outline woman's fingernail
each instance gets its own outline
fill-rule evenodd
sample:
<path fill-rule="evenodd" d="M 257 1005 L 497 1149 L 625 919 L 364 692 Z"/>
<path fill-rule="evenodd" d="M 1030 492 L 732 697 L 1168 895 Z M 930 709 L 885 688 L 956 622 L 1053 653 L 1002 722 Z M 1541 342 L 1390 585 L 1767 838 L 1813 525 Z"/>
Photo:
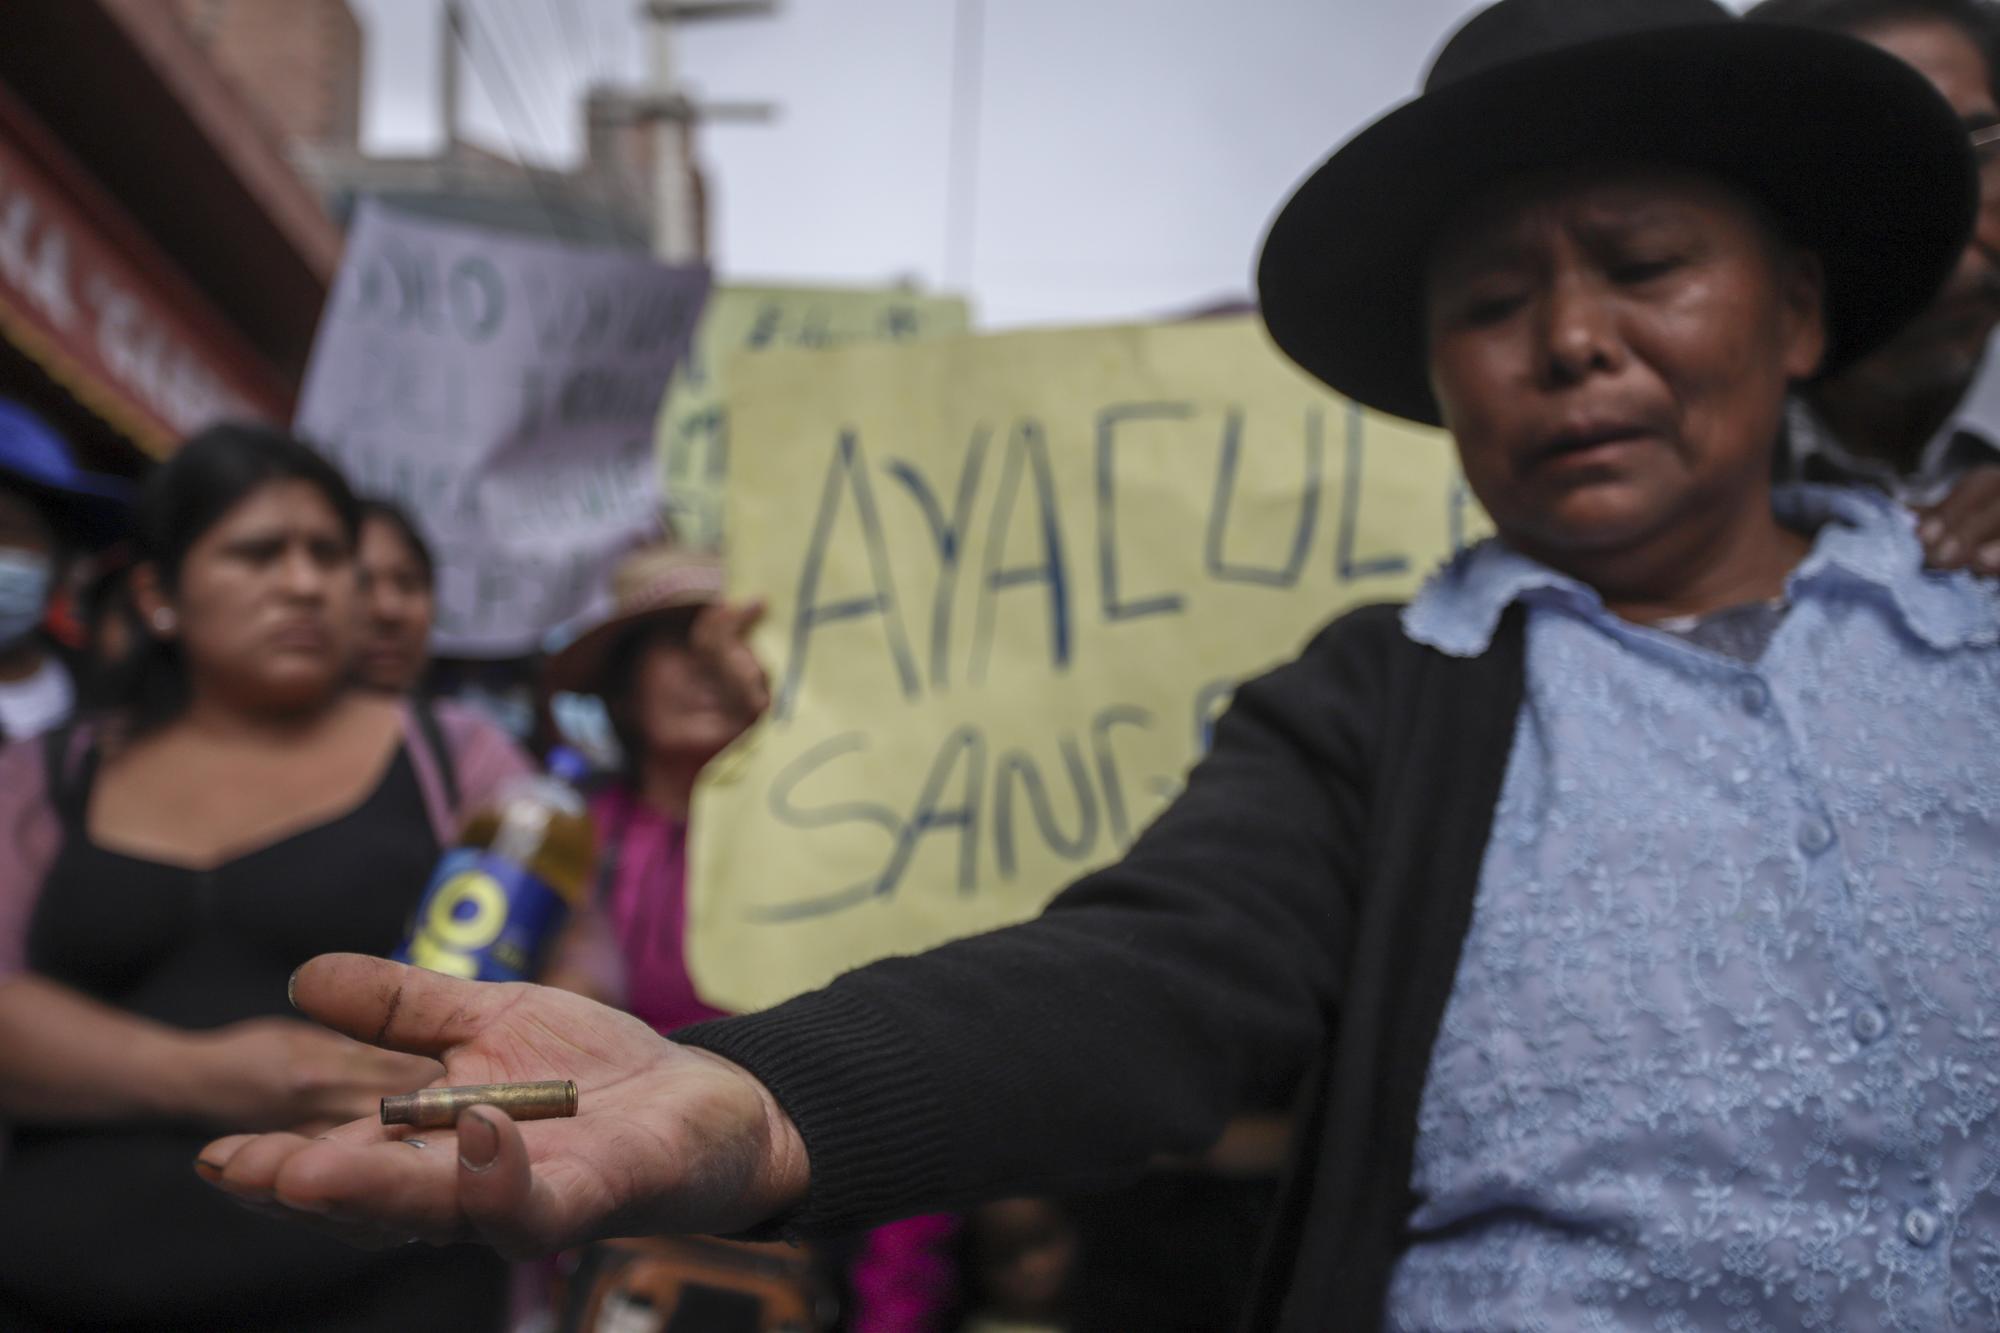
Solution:
<path fill-rule="evenodd" d="M 286 987 L 288 1004 L 294 1009 L 298 1008 L 295 996 L 295 989 L 298 973 L 302 968 L 293 971 L 288 978 Z"/>
<path fill-rule="evenodd" d="M 1936 562 L 1942 564 L 1950 564 L 1957 560 L 1963 549 L 1962 543 L 1956 537 L 1947 537 L 1938 543 L 1933 552 L 1933 557 Z"/>
<path fill-rule="evenodd" d="M 499 1139 L 497 1128 L 487 1115 L 476 1110 L 469 1110 L 460 1117 L 458 1124 L 460 1164 L 468 1171 L 478 1173 L 489 1169 L 498 1157 Z"/>
<path fill-rule="evenodd" d="M 202 1158 L 196 1158 L 194 1164 L 197 1174 L 206 1177 L 220 1177 L 224 1169 L 221 1165 Z"/>
<path fill-rule="evenodd" d="M 1987 570 L 2000 570 L 2000 540 L 1983 545 L 1977 552 L 1977 560 Z"/>
<path fill-rule="evenodd" d="M 1920 540 L 1926 544 L 1934 542 L 1943 534 L 1944 526 L 1940 520 L 1933 518 L 1924 520 L 1919 526 L 1917 530 Z"/>

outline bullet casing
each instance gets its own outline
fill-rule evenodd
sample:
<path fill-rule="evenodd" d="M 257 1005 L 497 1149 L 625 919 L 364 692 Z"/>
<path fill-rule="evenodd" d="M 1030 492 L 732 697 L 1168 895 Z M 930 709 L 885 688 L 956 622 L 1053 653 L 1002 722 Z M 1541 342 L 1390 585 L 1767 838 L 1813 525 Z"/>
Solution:
<path fill-rule="evenodd" d="M 577 1113 L 578 1089 L 571 1079 L 437 1088 L 381 1098 L 380 1115 L 384 1125 L 408 1125 L 420 1128 L 443 1128 L 453 1126 L 462 1110 L 477 1105 L 491 1105 L 517 1121 L 571 1117 Z"/>

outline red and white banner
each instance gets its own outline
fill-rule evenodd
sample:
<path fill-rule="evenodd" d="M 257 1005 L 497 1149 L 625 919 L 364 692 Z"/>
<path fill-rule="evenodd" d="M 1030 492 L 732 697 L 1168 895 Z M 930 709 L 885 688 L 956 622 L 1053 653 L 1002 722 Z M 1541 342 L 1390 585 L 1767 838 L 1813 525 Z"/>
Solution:
<path fill-rule="evenodd" d="M 0 95 L 0 332 L 83 402 L 150 453 L 164 455 L 189 434 L 222 418 L 284 419 L 288 394 L 259 371 L 257 360 L 182 276 L 155 250 L 138 226 L 98 189 L 19 105 Z"/>

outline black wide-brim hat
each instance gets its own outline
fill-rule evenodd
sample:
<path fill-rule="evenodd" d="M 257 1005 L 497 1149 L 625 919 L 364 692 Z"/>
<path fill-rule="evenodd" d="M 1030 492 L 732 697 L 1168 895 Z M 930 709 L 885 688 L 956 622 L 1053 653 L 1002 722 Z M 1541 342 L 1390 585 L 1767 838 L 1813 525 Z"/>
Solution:
<path fill-rule="evenodd" d="M 1297 188 L 1266 237 L 1258 272 L 1262 313 L 1277 346 L 1314 376 L 1363 405 L 1426 424 L 1441 424 L 1428 376 L 1424 307 L 1426 262 L 1442 227 L 1480 194 L 1528 173 L 1598 163 L 1667 166 L 1711 177 L 1762 203 L 1794 242 L 1817 254 L 1824 268 L 1829 349 L 1820 373 L 1831 373 L 1879 346 L 1929 302 L 1961 254 L 1977 206 L 1979 182 L 1964 126 L 1931 84 L 1901 60 L 1845 34 L 1743 22 L 1709 0 L 1501 0 L 1470 19 L 1441 49 L 1421 95 L 1361 130 Z"/>

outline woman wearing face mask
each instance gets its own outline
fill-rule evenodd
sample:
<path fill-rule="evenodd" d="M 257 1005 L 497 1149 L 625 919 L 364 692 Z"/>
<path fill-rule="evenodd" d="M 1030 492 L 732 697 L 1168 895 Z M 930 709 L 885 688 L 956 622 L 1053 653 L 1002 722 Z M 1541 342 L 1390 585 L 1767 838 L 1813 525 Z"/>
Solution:
<path fill-rule="evenodd" d="M 114 1324 L 122 1328 L 496 1328 L 502 1316 L 505 1268 L 488 1255 L 423 1249 L 368 1255 L 266 1226 L 214 1202 L 185 1161 L 212 1126 L 317 1126 L 369 1112 L 382 1094 L 420 1087 L 437 1072 L 433 1061 L 381 1053 L 294 1019 L 284 1001 L 290 970 L 324 947 L 392 951 L 463 805 L 478 804 L 527 763 L 492 726 L 350 688 L 359 624 L 355 552 L 360 510 L 338 473 L 305 446 L 261 427 L 219 427 L 191 440 L 151 478 L 138 514 L 140 557 L 130 589 L 148 637 L 127 664 L 105 717 L 0 753 L 0 1116 L 15 1128 L 0 1186 L 0 1325 L 12 1330 Z"/>
<path fill-rule="evenodd" d="M 123 483 L 78 470 L 66 443 L 41 419 L 17 403 L 0 400 L 0 740 L 32 736 L 66 720 L 75 704 L 77 685 L 74 669 L 42 627 L 68 553 L 78 547 L 99 545 L 115 537 L 129 516 Z"/>
<path fill-rule="evenodd" d="M 364 620 L 354 676 L 366 688 L 388 694 L 407 694 L 419 689 L 430 663 L 430 640 L 435 618 L 435 568 L 432 552 L 410 515 L 395 503 L 377 499 L 362 500 L 357 565 Z"/>

